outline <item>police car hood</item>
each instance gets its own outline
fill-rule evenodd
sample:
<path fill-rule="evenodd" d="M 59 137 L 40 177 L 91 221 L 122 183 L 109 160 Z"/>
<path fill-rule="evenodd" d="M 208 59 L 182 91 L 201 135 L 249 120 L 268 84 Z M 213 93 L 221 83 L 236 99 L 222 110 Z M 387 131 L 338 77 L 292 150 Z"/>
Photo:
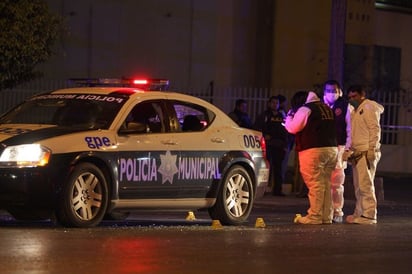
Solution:
<path fill-rule="evenodd" d="M 41 140 L 72 133 L 87 131 L 91 129 L 71 127 L 58 127 L 54 125 L 42 125 L 20 124 L 0 124 L 0 142 L 7 146 L 25 144 L 35 143 Z"/>

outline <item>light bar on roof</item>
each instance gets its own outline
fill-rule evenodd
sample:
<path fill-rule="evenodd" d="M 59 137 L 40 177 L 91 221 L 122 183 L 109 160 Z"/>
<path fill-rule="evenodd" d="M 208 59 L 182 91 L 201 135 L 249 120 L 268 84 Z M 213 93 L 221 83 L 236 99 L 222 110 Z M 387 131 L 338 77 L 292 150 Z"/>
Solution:
<path fill-rule="evenodd" d="M 87 86 L 91 87 L 96 86 L 102 87 L 106 86 L 127 87 L 135 87 L 140 88 L 146 90 L 167 90 L 169 86 L 169 80 L 165 79 L 157 79 L 123 78 L 73 78 L 69 80 L 80 86 Z"/>
<path fill-rule="evenodd" d="M 133 82 L 133 84 L 140 85 L 146 85 L 150 82 L 146 79 L 134 79 Z"/>

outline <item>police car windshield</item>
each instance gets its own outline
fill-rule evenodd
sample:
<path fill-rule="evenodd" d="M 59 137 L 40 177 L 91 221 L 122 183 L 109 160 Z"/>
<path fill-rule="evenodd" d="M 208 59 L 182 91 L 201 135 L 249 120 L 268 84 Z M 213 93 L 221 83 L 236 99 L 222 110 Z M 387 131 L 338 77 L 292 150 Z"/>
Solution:
<path fill-rule="evenodd" d="M 119 98 L 113 97 L 113 100 L 94 100 L 89 98 L 95 98 L 95 95 L 88 95 L 70 94 L 55 96 L 48 94 L 34 97 L 31 99 L 16 107 L 0 118 L 0 124 L 42 124 L 81 128 L 96 129 L 107 129 L 113 121 L 116 115 L 124 103 L 127 99 L 123 97 Z"/>

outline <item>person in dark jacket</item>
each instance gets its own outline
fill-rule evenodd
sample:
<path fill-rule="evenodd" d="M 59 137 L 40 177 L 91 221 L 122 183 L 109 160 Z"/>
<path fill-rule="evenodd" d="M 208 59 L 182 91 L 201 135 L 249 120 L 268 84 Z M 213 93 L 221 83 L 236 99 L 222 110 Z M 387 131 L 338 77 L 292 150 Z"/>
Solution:
<path fill-rule="evenodd" d="M 308 196 L 310 205 L 306 216 L 296 215 L 293 222 L 303 224 L 328 224 L 332 223 L 333 212 L 331 198 L 330 178 L 337 161 L 337 148 L 335 124 L 334 116 L 332 111 L 328 106 L 321 102 L 315 92 L 309 91 L 307 97 L 305 104 L 296 110 L 289 111 L 285 122 L 285 126 L 289 133 L 295 134 L 296 148 L 298 152 L 300 171 L 303 179 L 309 190 Z"/>
<path fill-rule="evenodd" d="M 290 153 L 293 149 L 294 143 L 295 143 L 293 134 L 287 133 L 287 145 L 284 159 L 282 165 L 282 177 L 283 181 L 285 181 L 288 170 L 289 157 Z M 277 95 L 279 102 L 279 112 L 281 112 L 284 118 L 285 117 L 288 110 L 287 107 L 287 99 L 284 95 L 280 94 Z"/>
<path fill-rule="evenodd" d="M 268 101 L 268 108 L 256 118 L 254 126 L 255 129 L 261 131 L 265 139 L 267 158 L 270 164 L 270 172 L 269 181 L 272 186 L 272 194 L 276 196 L 284 196 L 282 189 L 283 180 L 282 165 L 287 150 L 288 142 L 288 137 L 287 132 L 283 125 L 285 117 L 283 113 L 279 109 L 279 100 L 277 96 L 271 96 Z"/>
<path fill-rule="evenodd" d="M 248 128 L 252 128 L 252 123 L 250 118 L 247 112 L 247 102 L 243 99 L 237 99 L 235 105 L 235 109 L 227 115 L 231 118 L 231 119 L 237 123 L 240 127 Z"/>

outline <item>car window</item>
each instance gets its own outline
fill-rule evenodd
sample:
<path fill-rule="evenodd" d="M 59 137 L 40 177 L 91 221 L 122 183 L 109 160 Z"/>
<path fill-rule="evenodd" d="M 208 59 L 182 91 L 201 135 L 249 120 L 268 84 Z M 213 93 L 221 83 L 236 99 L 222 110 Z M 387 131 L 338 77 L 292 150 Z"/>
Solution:
<path fill-rule="evenodd" d="M 201 131 L 208 127 L 215 117 L 215 114 L 209 110 L 201 106 L 184 102 L 178 101 L 173 101 L 172 103 L 178 123 L 180 128 L 179 130 L 184 132 L 193 131 Z"/>
<path fill-rule="evenodd" d="M 129 130 L 134 127 L 134 128 L 138 129 L 136 133 L 158 133 L 165 132 L 164 114 L 163 110 L 159 101 L 146 101 L 138 104 L 131 110 L 126 119 L 124 123 L 124 129 Z"/>
<path fill-rule="evenodd" d="M 68 102 L 62 107 L 57 110 L 53 117 L 53 123 L 62 126 L 67 126 L 92 125 L 95 123 L 96 119 L 102 111 L 101 107 L 94 103 L 86 102 L 88 103 L 74 101 L 72 102 Z"/>
<path fill-rule="evenodd" d="M 107 129 L 122 106 L 125 100 L 100 101 L 96 99 L 91 99 L 97 96 L 80 94 L 76 95 L 71 94 L 61 95 L 41 95 L 33 98 L 12 109 L 0 119 L 0 123 L 11 124 L 46 124 L 69 127 L 94 128 Z"/>

